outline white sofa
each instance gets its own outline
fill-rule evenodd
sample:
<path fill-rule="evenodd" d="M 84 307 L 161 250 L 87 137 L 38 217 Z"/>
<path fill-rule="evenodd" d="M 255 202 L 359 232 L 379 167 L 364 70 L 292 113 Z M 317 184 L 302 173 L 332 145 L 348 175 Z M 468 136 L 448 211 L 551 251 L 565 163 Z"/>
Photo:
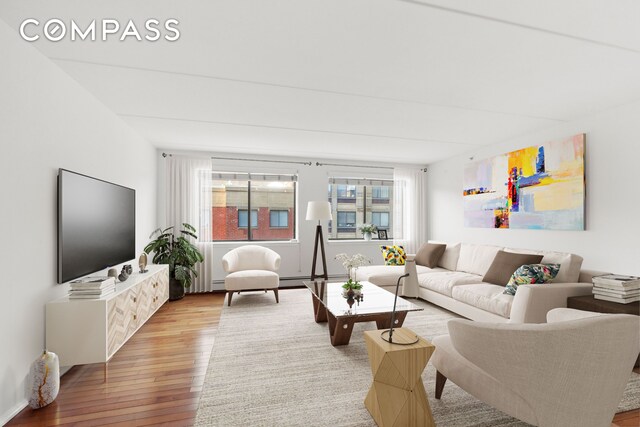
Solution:
<path fill-rule="evenodd" d="M 448 244 L 444 254 L 434 269 L 415 264 L 414 256 L 409 256 L 405 266 L 370 266 L 358 268 L 357 280 L 366 280 L 393 292 L 398 277 L 406 272 L 411 275 L 404 280 L 402 295 L 406 297 L 418 297 L 473 320 L 494 322 L 545 323 L 547 312 L 553 308 L 566 307 L 566 299 L 571 296 L 588 295 L 592 293 L 592 276 L 606 273 L 590 271 L 581 271 L 582 257 L 573 254 L 548 251 L 539 251 L 478 244 L 461 243 L 452 245 Z M 550 283 L 539 285 L 520 285 L 515 296 L 503 294 L 505 287 L 481 281 L 499 250 L 509 252 L 538 254 L 543 255 L 542 263 L 555 263 L 561 266 L 557 277 Z"/>

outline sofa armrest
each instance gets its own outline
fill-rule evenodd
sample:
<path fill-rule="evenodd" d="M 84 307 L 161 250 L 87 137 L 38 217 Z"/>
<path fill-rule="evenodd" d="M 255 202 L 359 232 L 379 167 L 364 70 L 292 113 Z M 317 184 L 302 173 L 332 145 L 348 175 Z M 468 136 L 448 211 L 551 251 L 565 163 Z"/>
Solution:
<path fill-rule="evenodd" d="M 417 276 L 417 271 L 415 261 L 416 260 L 407 258 L 405 265 L 404 272 L 410 276 L 403 279 L 403 288 L 402 295 L 406 297 L 410 297 L 417 298 L 419 295 L 419 286 Z"/>
<path fill-rule="evenodd" d="M 592 284 L 588 283 L 554 283 L 540 285 L 520 285 L 518 288 L 512 304 L 509 321 L 513 323 L 546 323 L 546 318 L 547 314 L 550 310 L 556 308 L 567 307 L 567 297 L 587 295 L 592 294 Z"/>
<path fill-rule="evenodd" d="M 547 323 L 561 322 L 581 319 L 602 316 L 606 315 L 606 314 L 588 311 L 574 309 L 568 308 L 555 308 L 547 313 Z"/>
<path fill-rule="evenodd" d="M 613 273 L 595 270 L 588 270 L 584 269 L 580 271 L 579 279 L 578 282 L 585 283 L 592 283 L 593 278 L 596 277 L 611 274 Z"/>

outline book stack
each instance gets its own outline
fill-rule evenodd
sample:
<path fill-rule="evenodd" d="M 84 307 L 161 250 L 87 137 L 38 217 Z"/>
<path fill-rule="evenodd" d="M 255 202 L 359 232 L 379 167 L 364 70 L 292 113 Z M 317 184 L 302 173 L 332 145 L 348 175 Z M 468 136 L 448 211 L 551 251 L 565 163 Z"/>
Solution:
<path fill-rule="evenodd" d="M 594 298 L 602 300 L 625 304 L 640 301 L 640 277 L 635 276 L 615 275 L 606 275 L 604 276 L 598 276 L 593 278 L 593 290 Z"/>
<path fill-rule="evenodd" d="M 86 277 L 70 283 L 69 299 L 91 299 L 100 298 L 115 292 L 116 286 L 114 277 L 100 276 L 92 276 L 90 277 Z"/>

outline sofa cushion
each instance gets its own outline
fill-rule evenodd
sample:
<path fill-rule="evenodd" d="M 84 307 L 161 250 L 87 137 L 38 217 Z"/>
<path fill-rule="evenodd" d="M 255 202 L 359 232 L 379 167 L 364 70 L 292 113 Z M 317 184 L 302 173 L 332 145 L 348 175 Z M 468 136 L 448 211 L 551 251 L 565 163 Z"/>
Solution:
<path fill-rule="evenodd" d="M 481 281 L 503 286 L 507 285 L 515 271 L 521 266 L 529 264 L 537 264 L 541 261 L 543 257 L 542 255 L 507 252 L 500 250 L 497 253 L 492 263 Z"/>
<path fill-rule="evenodd" d="M 580 271 L 583 260 L 581 256 L 569 253 L 549 251 L 542 251 L 526 249 L 512 248 L 506 248 L 505 251 L 517 253 L 531 253 L 544 255 L 541 263 L 546 264 L 560 264 L 560 269 L 557 276 L 551 281 L 554 283 L 579 283 Z"/>
<path fill-rule="evenodd" d="M 446 248 L 443 254 L 438 263 L 438 267 L 444 268 L 448 270 L 456 270 L 460 251 L 461 243 L 455 244 L 446 244 Z M 428 243 L 439 244 L 444 244 L 443 242 L 433 241 L 429 240 Z"/>
<path fill-rule="evenodd" d="M 439 293 L 451 297 L 452 295 L 452 289 L 456 286 L 473 283 L 481 283 L 482 279 L 481 276 L 463 272 L 441 270 L 443 271 L 433 271 L 426 274 L 422 274 L 418 273 L 418 280 L 419 286 Z"/>
<path fill-rule="evenodd" d="M 384 265 L 373 265 L 371 266 L 367 266 L 361 267 L 355 270 L 355 278 L 359 281 L 368 281 L 378 286 L 395 286 L 399 277 L 404 274 L 405 266 L 395 265 L 388 266 Z"/>
<path fill-rule="evenodd" d="M 424 273 L 445 272 L 449 271 L 441 267 L 430 268 L 428 267 L 416 265 L 416 271 L 418 276 Z"/>
<path fill-rule="evenodd" d="M 550 282 L 559 283 L 575 283 L 579 282 L 580 271 L 583 260 L 581 256 L 569 253 L 551 252 L 542 252 L 543 256 L 542 263 L 547 264 L 560 264 L 560 269 L 556 277 Z"/>
<path fill-rule="evenodd" d="M 407 256 L 403 246 L 394 245 L 390 246 L 386 246 L 382 245 L 384 246 L 380 246 L 385 264 L 386 265 L 405 265 L 406 260 Z"/>
<path fill-rule="evenodd" d="M 456 270 L 480 275 L 484 276 L 491 265 L 498 251 L 502 249 L 502 247 L 487 245 L 481 245 L 462 243 L 460 249 L 460 253 Z"/>
<path fill-rule="evenodd" d="M 445 251 L 447 246 L 446 244 L 424 243 L 417 252 L 415 256 L 415 261 L 417 265 L 425 266 L 431 268 L 437 267 L 438 263 Z"/>
<path fill-rule="evenodd" d="M 552 280 L 557 274 L 560 268 L 559 264 L 534 264 L 530 265 L 523 265 L 514 272 L 507 285 L 504 292 L 506 294 L 515 295 L 518 286 L 524 284 L 543 284 Z"/>
<path fill-rule="evenodd" d="M 452 297 L 456 300 L 486 311 L 496 314 L 505 318 L 509 318 L 513 296 L 504 294 L 503 292 L 505 288 L 502 286 L 486 283 L 477 284 L 461 285 L 453 287 L 452 292 Z"/>
<path fill-rule="evenodd" d="M 226 276 L 224 285 L 227 291 L 254 290 L 270 289 L 279 288 L 279 277 L 277 273 L 266 270 L 244 270 L 231 273 Z"/>

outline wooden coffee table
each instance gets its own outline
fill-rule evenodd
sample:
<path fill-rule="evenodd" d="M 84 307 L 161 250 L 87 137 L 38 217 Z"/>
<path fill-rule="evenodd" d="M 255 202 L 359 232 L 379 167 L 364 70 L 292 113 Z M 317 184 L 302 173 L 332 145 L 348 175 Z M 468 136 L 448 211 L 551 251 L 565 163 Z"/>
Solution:
<path fill-rule="evenodd" d="M 354 324 L 360 322 L 376 321 L 377 329 L 388 329 L 391 325 L 391 316 L 394 300 L 394 294 L 366 281 L 362 282 L 362 301 L 350 301 L 342 295 L 342 282 L 332 283 L 321 280 L 303 282 L 305 286 L 311 290 L 315 322 L 328 322 L 330 337 L 333 346 L 345 345 L 349 343 Z M 394 327 L 401 327 L 408 312 L 424 310 L 422 308 L 398 296 Z"/>

